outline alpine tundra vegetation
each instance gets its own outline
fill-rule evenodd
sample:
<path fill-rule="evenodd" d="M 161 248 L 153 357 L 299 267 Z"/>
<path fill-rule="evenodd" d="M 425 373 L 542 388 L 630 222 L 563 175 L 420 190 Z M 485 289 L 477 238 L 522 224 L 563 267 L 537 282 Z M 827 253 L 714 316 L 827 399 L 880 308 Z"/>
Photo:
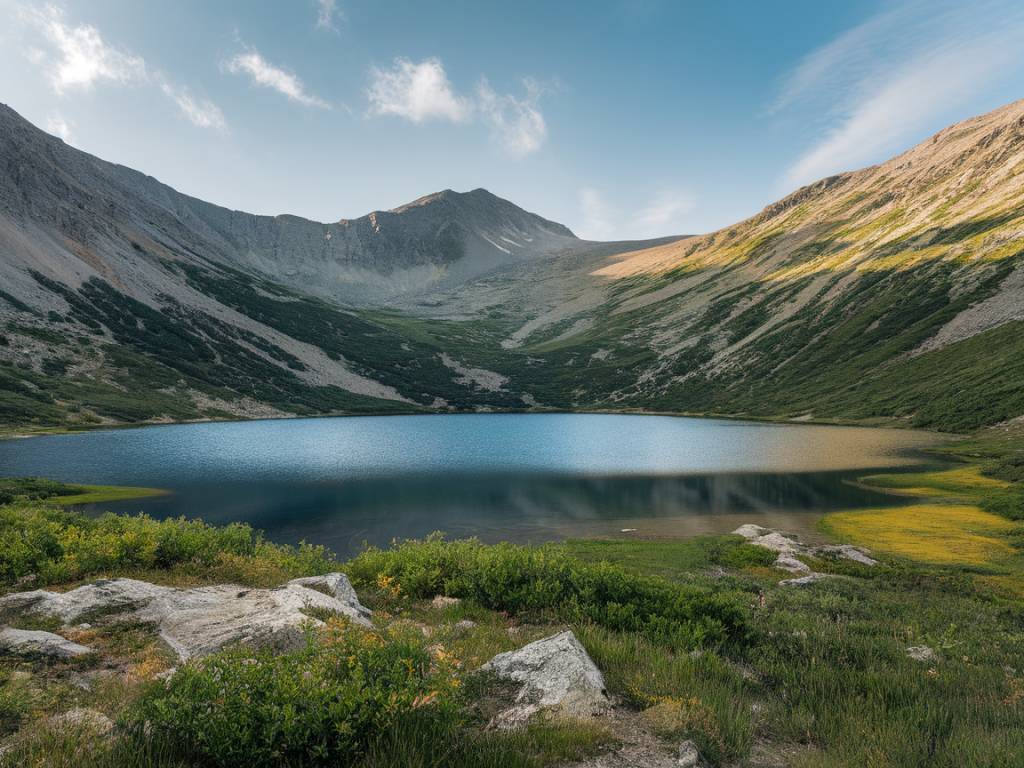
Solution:
<path fill-rule="evenodd" d="M 96 26 L 62 5 L 0 0 L 0 89 L 5 101 L 0 114 L 0 457 L 26 458 L 25 445 L 87 447 L 94 437 L 165 434 L 165 442 L 132 441 L 122 458 L 22 470 L 0 465 L 0 768 L 1011 768 L 1024 762 L 1024 104 L 994 86 L 1021 73 L 1024 13 L 1012 3 L 891 3 L 871 14 L 794 1 L 785 12 L 748 7 L 739 21 L 710 4 L 443 4 L 430 9 L 327 0 L 284 8 L 263 4 L 95 5 Z M 442 533 L 426 498 L 411 506 L 416 531 L 365 478 L 426 496 L 415 460 L 447 450 L 433 425 L 458 420 L 467 455 L 494 453 L 495 420 L 561 420 L 616 421 L 589 434 L 564 422 L 519 447 L 535 464 L 430 466 L 456 493 L 472 482 L 495 516 L 474 515 L 469 536 Z M 861 458 L 830 456 L 795 469 L 803 507 L 791 518 L 771 462 L 753 455 L 757 471 L 663 463 L 669 431 L 618 441 L 622 421 L 713 424 L 712 436 L 765 429 L 764 451 L 784 453 L 779 429 L 808 451 L 841 453 L 843 443 L 801 434 L 911 435 L 903 446 L 863 439 Z M 307 468 L 311 493 L 295 506 L 239 511 L 238 488 L 256 477 L 200 456 L 178 430 L 200 430 L 210 452 L 234 458 L 227 442 L 273 443 L 249 424 L 184 424 L 357 415 L 401 418 L 316 420 L 365 430 L 293 432 L 271 451 L 350 459 Z M 337 202 L 389 204 L 451 184 L 394 208 L 328 221 L 223 208 L 85 150 L 123 161 L 141 146 L 163 178 L 267 212 L 285 198 L 310 213 Z M 617 178 L 622 197 L 579 182 L 580 216 L 560 224 L 466 181 L 487 174 L 533 203 L 565 197 L 564 179 Z M 220 517 L 160 507 L 181 495 L 140 470 L 187 457 L 226 476 L 192 484 Z M 724 114 L 721 106 L 765 88 L 805 26 L 830 40 L 792 60 L 771 104 Z M 820 134 L 781 175 L 791 193 L 733 225 L 719 226 L 765 203 L 767 156 Z M 330 506 L 337 483 L 395 530 L 388 546 Z M 667 173 L 700 181 L 717 207 L 703 218 L 689 190 L 665 184 L 643 209 L 635 198 Z M 566 480 L 584 475 L 609 504 L 589 516 Z M 708 527 L 684 537 L 674 515 L 699 498 Z M 304 541 L 299 514 L 338 528 L 336 540 Z M 594 471 L 574 448 L 597 433 L 606 464 Z M 805 119 L 782 141 L 770 121 L 797 105 Z M 523 77 L 519 60 L 543 69 L 561 62 L 566 77 Z M 416 421 L 420 442 L 374 427 Z M 503 473 L 520 508 L 500 505 L 495 477 Z M 700 483 L 699 473 L 743 476 L 743 483 Z M 146 40 L 145 58 L 106 31 Z M 365 59 L 365 82 L 354 88 L 350 68 Z M 217 51 L 201 91 L 202 52 Z M 259 473 L 288 472 L 257 454 Z"/>

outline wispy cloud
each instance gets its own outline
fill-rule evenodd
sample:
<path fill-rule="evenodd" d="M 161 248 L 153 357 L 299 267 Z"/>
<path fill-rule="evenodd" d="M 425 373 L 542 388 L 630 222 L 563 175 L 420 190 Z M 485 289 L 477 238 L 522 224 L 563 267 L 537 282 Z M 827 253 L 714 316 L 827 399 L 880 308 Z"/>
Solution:
<path fill-rule="evenodd" d="M 59 137 L 69 144 L 73 143 L 73 125 L 59 113 L 54 113 L 47 117 L 45 127 L 48 132 Z"/>
<path fill-rule="evenodd" d="M 370 83 L 366 93 L 369 103 L 369 114 L 375 116 L 396 116 L 417 124 L 433 120 L 457 123 L 468 123 L 478 120 L 489 127 L 496 141 L 510 154 L 516 157 L 523 157 L 539 150 L 547 137 L 547 125 L 539 105 L 544 89 L 533 79 L 523 80 L 525 93 L 522 97 L 497 93 L 486 78 L 482 78 L 473 97 L 462 95 L 453 86 L 440 59 L 432 57 L 417 63 L 405 58 L 396 58 L 390 68 L 371 67 Z"/>
<path fill-rule="evenodd" d="M 272 89 L 282 94 L 291 100 L 305 106 L 329 109 L 330 105 L 322 99 L 308 92 L 300 79 L 289 71 L 269 63 L 256 49 L 250 49 L 244 53 L 237 54 L 225 63 L 225 68 L 233 74 L 247 74 L 258 85 Z"/>
<path fill-rule="evenodd" d="M 485 120 L 489 123 L 496 138 L 509 153 L 517 157 L 522 157 L 541 149 L 547 134 L 547 126 L 543 115 L 539 109 L 538 104 L 542 89 L 532 80 L 525 80 L 526 97 L 518 98 L 512 95 L 499 95 L 490 86 L 487 80 L 483 79 L 478 88 L 478 99 L 479 109 Z"/>
<path fill-rule="evenodd" d="M 338 31 L 338 22 L 342 17 L 342 12 L 337 6 L 336 0 L 317 0 L 317 15 L 316 28 L 336 32 Z"/>
<path fill-rule="evenodd" d="M 612 238 L 616 229 L 615 220 L 618 215 L 599 190 L 589 186 L 583 186 L 579 194 L 579 206 L 583 224 L 577 230 L 579 235 L 585 239 L 596 240 L 607 240 Z"/>
<path fill-rule="evenodd" d="M 397 58 L 390 69 L 372 67 L 370 73 L 371 83 L 367 91 L 371 114 L 397 116 L 418 124 L 430 120 L 447 120 L 453 122 L 464 122 L 470 118 L 473 108 L 471 102 L 455 93 L 442 64 L 438 58 L 428 58 L 418 64 L 404 58 Z"/>
<path fill-rule="evenodd" d="M 37 48 L 32 49 L 34 57 L 46 67 L 51 85 L 58 95 L 72 89 L 89 89 L 97 83 L 104 80 L 119 83 L 145 80 L 147 75 L 145 62 L 142 58 L 114 47 L 106 42 L 97 28 L 87 24 L 74 25 L 66 21 L 63 10 L 53 5 L 47 5 L 43 9 L 26 11 L 27 17 L 41 32 L 52 48 L 53 56 Z"/>
<path fill-rule="evenodd" d="M 636 222 L 636 232 L 642 237 L 653 237 L 676 234 L 681 234 L 680 228 L 683 217 L 694 208 L 694 200 L 689 194 L 676 190 L 665 190 L 655 196 L 653 200 L 646 206 L 638 211 L 635 216 Z"/>
<path fill-rule="evenodd" d="M 621 239 L 643 239 L 682 234 L 684 229 L 683 219 L 694 207 L 694 199 L 690 194 L 678 189 L 664 189 L 653 195 L 647 204 L 636 210 L 611 203 L 601 191 L 591 186 L 585 186 L 580 189 L 579 204 L 582 222 L 578 232 L 586 239 L 598 240 Z"/>
<path fill-rule="evenodd" d="M 225 131 L 227 127 L 226 119 L 219 107 L 210 100 L 193 97 L 187 88 L 176 86 L 167 81 L 162 81 L 161 86 L 162 91 L 176 104 L 183 115 L 195 126 L 203 128 L 210 128 L 221 131 Z"/>
<path fill-rule="evenodd" d="M 1024 48 L 1020 43 L 1024 30 L 1024 8 L 1019 3 L 991 0 L 974 4 L 930 3 L 906 3 L 871 18 L 805 57 L 782 84 L 769 111 L 777 114 L 788 110 L 814 116 L 822 123 L 821 136 L 786 170 L 782 183 L 790 187 L 877 161 L 899 149 L 930 128 L 991 85 L 994 80 L 1018 72 L 1024 61 Z"/>

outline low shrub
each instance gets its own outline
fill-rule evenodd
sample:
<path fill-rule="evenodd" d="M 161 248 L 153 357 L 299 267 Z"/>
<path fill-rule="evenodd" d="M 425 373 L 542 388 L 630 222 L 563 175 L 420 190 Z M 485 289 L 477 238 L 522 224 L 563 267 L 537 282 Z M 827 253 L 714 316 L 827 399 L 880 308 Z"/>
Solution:
<path fill-rule="evenodd" d="M 0 583 L 9 583 L 33 574 L 44 583 L 55 583 L 126 570 L 169 569 L 188 566 L 229 570 L 244 578 L 248 572 L 257 577 L 262 570 L 269 578 L 324 573 L 333 567 L 333 561 L 325 549 L 304 544 L 292 547 L 268 543 L 248 525 L 236 523 L 220 527 L 182 518 L 157 521 L 145 515 L 132 516 L 107 514 L 95 518 L 63 510 L 42 502 L 17 502 L 0 508 Z M 243 579 L 247 583 L 260 583 L 260 578 Z"/>
<path fill-rule="evenodd" d="M 185 666 L 166 682 L 152 689 L 126 719 L 126 724 L 144 738 L 169 742 L 190 764 L 234 768 L 258 768 L 262 766 L 344 766 L 357 764 L 366 750 L 405 718 L 414 717 L 441 733 L 458 721 L 457 678 L 442 654 L 430 654 L 414 635 L 384 637 L 332 620 L 323 636 L 312 638 L 306 648 L 288 654 L 240 649 L 227 651 Z"/>
<path fill-rule="evenodd" d="M 574 622 L 587 621 L 616 630 L 639 632 L 682 649 L 742 641 L 746 632 L 742 611 L 736 603 L 694 588 L 683 587 L 658 578 L 637 576 L 609 563 L 586 563 L 571 557 L 557 546 L 526 547 L 509 544 L 484 545 L 476 540 L 445 541 L 437 535 L 424 540 L 399 542 L 387 550 L 372 548 L 352 559 L 345 570 L 358 585 L 380 588 L 387 584 L 386 592 L 424 599 L 440 593 L 471 600 L 487 608 L 515 614 Z"/>

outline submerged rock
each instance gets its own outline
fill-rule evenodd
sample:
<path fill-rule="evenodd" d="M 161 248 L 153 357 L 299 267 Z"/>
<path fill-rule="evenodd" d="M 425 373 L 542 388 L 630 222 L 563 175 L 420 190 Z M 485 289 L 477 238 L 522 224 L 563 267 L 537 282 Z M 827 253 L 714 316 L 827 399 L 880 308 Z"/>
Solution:
<path fill-rule="evenodd" d="M 60 659 L 67 659 L 74 658 L 88 654 L 92 652 L 90 648 L 73 642 L 51 632 L 2 628 L 0 632 L 0 651 L 21 656 L 43 656 Z"/>
<path fill-rule="evenodd" d="M 344 574 L 329 574 L 325 576 L 295 580 L 275 589 L 248 589 L 231 584 L 189 589 L 169 588 L 131 579 L 100 581 L 61 594 L 39 590 L 11 595 L 0 599 L 0 610 L 20 610 L 37 615 L 52 616 L 69 623 L 88 613 L 97 612 L 123 614 L 158 626 L 161 636 L 181 659 L 207 655 L 234 643 L 285 649 L 299 646 L 305 641 L 305 626 L 323 624 L 310 613 L 337 613 L 362 626 L 370 627 L 370 611 L 362 605 Z M 330 590 L 328 594 L 312 586 Z"/>
<path fill-rule="evenodd" d="M 522 725 L 535 713 L 543 709 L 553 709 L 562 714 L 577 717 L 590 717 L 606 712 L 610 705 L 603 676 L 572 632 L 566 631 L 531 643 L 517 650 L 497 655 L 480 669 L 520 684 L 513 706 L 497 715 L 493 723 L 502 728 L 510 728 Z"/>

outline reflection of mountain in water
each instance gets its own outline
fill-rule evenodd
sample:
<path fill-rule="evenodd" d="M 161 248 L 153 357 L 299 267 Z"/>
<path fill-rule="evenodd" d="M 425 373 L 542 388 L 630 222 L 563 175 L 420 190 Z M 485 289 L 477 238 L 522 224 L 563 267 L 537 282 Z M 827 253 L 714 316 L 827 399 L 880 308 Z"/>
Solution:
<path fill-rule="evenodd" d="M 728 475 L 667 477 L 465 476 L 360 479 L 333 483 L 271 482 L 255 485 L 181 488 L 174 496 L 122 503 L 120 511 L 143 509 L 156 516 L 189 515 L 218 524 L 241 519 L 265 531 L 273 540 L 321 542 L 344 556 L 364 543 L 385 544 L 394 538 L 418 537 L 440 529 L 452 536 L 476 535 L 486 540 L 540 540 L 570 536 L 603 535 L 618 531 L 614 523 L 647 521 L 650 531 L 673 532 L 654 523 L 682 517 L 703 518 L 722 517 L 721 525 L 708 525 L 679 533 L 729 528 L 731 515 L 743 514 L 749 522 L 774 513 L 818 513 L 844 508 L 890 503 L 893 499 L 846 484 L 844 473 Z"/>

